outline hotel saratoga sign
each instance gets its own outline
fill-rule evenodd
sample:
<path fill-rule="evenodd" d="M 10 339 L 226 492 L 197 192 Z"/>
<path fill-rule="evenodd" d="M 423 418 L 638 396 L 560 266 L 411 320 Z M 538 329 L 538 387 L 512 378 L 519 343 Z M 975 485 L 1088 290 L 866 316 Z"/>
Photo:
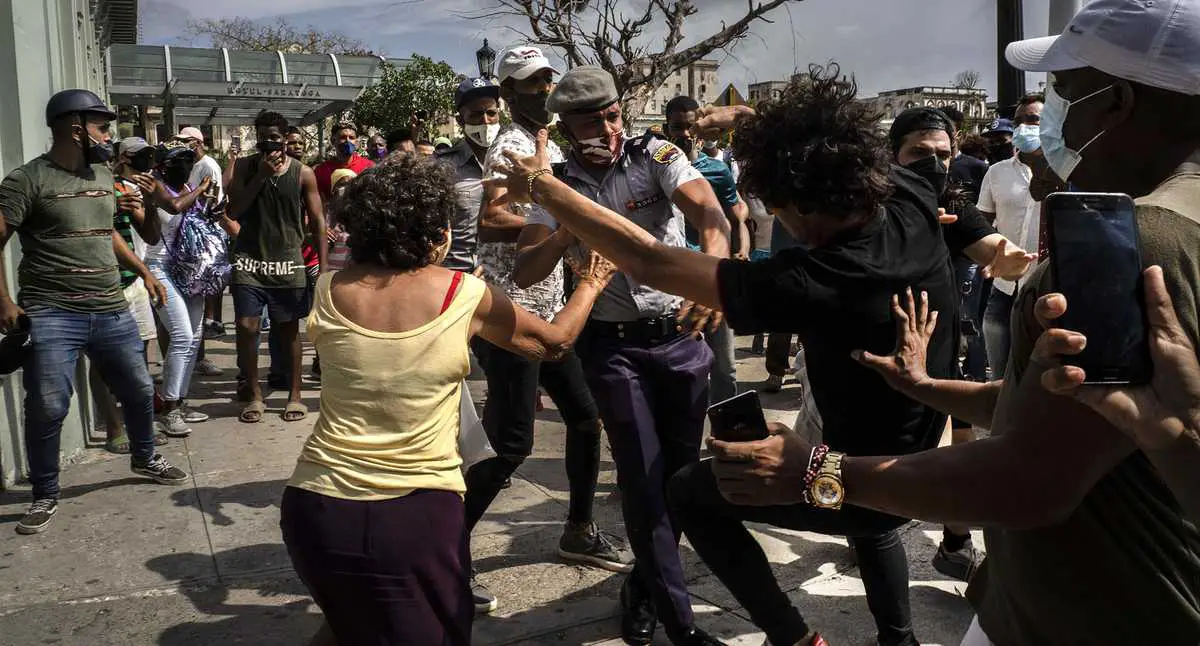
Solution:
<path fill-rule="evenodd" d="M 317 99 L 322 98 L 319 88 L 271 84 L 228 84 L 226 93 L 230 96 L 259 97 L 264 98 L 312 98 Z"/>

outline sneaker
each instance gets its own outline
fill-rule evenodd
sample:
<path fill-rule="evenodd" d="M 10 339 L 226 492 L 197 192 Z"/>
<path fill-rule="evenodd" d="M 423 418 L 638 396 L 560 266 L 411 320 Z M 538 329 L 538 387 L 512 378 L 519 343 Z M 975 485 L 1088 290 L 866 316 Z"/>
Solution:
<path fill-rule="evenodd" d="M 485 585 L 477 580 L 476 573 L 472 570 L 470 581 L 470 585 L 475 609 L 477 613 L 490 613 L 495 611 L 498 607 L 498 600 Z"/>
<path fill-rule="evenodd" d="M 58 502 L 56 498 L 42 498 L 34 501 L 27 513 L 16 525 L 16 533 L 27 535 L 39 533 L 45 530 L 52 520 L 58 508 Z"/>
<path fill-rule="evenodd" d="M 197 362 L 194 369 L 195 373 L 200 375 L 209 377 L 220 376 L 223 374 L 223 370 L 216 366 L 212 360 L 206 358 Z"/>
<path fill-rule="evenodd" d="M 161 416 L 160 420 L 164 428 L 164 432 L 170 437 L 175 437 L 180 438 L 189 436 L 192 432 L 187 422 L 184 418 L 184 411 L 178 407 L 166 413 Z"/>
<path fill-rule="evenodd" d="M 501 485 L 501 489 L 507 489 L 511 487 L 512 486 L 512 482 L 511 477 L 509 477 L 505 479 L 505 480 Z"/>
<path fill-rule="evenodd" d="M 149 478 L 160 484 L 175 485 L 182 485 L 188 483 L 189 475 L 181 469 L 172 465 L 160 454 L 156 454 L 150 460 L 143 465 L 139 465 L 136 459 L 132 460 L 131 467 L 132 472 Z"/>
<path fill-rule="evenodd" d="M 223 324 L 219 321 L 209 320 L 204 323 L 204 328 L 203 335 L 205 339 L 218 339 L 223 338 L 226 334 Z"/>
<path fill-rule="evenodd" d="M 210 420 L 210 415 L 194 409 L 185 401 L 180 408 L 183 410 L 183 420 L 187 423 L 200 423 Z"/>
<path fill-rule="evenodd" d="M 782 375 L 770 375 L 762 387 L 761 390 L 766 393 L 777 393 L 781 391 L 783 386 L 784 378 Z"/>
<path fill-rule="evenodd" d="M 968 583 L 975 572 L 984 559 L 985 553 L 975 548 L 969 538 L 961 549 L 954 551 L 947 550 L 943 542 L 932 561 L 933 567 L 939 572 L 945 575 Z"/>
<path fill-rule="evenodd" d="M 612 572 L 627 573 L 633 570 L 634 560 L 632 554 L 617 547 L 612 540 L 599 531 L 594 521 L 580 527 L 568 522 L 559 542 L 558 555 L 565 560 L 592 565 Z"/>

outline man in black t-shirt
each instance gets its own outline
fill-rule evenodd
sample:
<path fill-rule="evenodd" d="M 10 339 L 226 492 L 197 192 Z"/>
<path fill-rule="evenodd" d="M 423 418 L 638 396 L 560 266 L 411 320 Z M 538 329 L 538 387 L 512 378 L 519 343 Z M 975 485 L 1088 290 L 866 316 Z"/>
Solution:
<path fill-rule="evenodd" d="M 615 262 L 632 280 L 724 311 L 733 329 L 741 334 L 771 330 L 797 333 L 804 345 L 812 394 L 823 421 L 825 442 L 850 456 L 908 454 L 938 445 L 947 417 L 891 389 L 881 377 L 856 362 L 850 353 L 858 347 L 889 354 L 897 341 L 891 306 L 895 294 L 909 286 L 927 293 L 929 305 L 943 315 L 933 331 L 927 360 L 931 375 L 955 376 L 958 293 L 938 216 L 937 197 L 929 182 L 909 170 L 893 165 L 885 136 L 878 132 L 876 116 L 855 101 L 856 87 L 834 67 L 814 69 L 791 84 L 779 99 L 760 104 L 758 114 L 748 108 L 711 109 L 700 126 L 730 127 L 743 118 L 734 141 L 734 154 L 742 162 L 741 187 L 778 209 L 777 216 L 807 248 L 789 249 L 758 263 L 717 259 L 657 243 L 649 234 L 598 205 L 576 195 L 544 172 L 545 158 L 516 159 L 505 185 L 513 199 L 533 199 L 580 239 Z M 764 552 L 742 523 L 749 520 L 790 528 L 852 537 L 881 644 L 916 644 L 909 611 L 907 559 L 897 531 L 908 519 L 849 506 L 835 512 L 839 501 L 831 499 L 821 508 L 805 504 L 760 507 L 738 506 L 721 497 L 711 460 L 684 468 L 671 483 L 670 496 L 676 519 L 694 548 L 774 644 L 823 644 L 775 581 Z M 830 469 L 822 456 L 813 456 L 814 471 Z"/>

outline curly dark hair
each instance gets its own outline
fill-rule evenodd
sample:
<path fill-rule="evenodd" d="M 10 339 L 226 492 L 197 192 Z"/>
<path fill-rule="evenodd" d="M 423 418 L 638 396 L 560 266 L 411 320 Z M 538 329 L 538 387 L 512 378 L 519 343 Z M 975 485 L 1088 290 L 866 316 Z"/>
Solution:
<path fill-rule="evenodd" d="M 278 112 L 270 111 L 264 109 L 257 114 L 254 121 L 255 128 L 265 129 L 273 126 L 278 128 L 281 134 L 286 133 L 289 125 L 288 120 Z"/>
<path fill-rule="evenodd" d="M 444 243 L 446 232 L 455 208 L 455 192 L 453 175 L 448 166 L 434 159 L 415 155 L 395 155 L 345 183 L 345 192 L 332 203 L 333 220 L 342 224 L 347 231 L 350 256 L 355 263 L 368 264 L 404 271 L 419 269 L 432 263 L 435 250 Z"/>
<path fill-rule="evenodd" d="M 738 127 L 733 138 L 733 156 L 741 162 L 739 185 L 744 194 L 755 195 L 772 207 L 795 206 L 800 213 L 818 213 L 840 219 L 873 212 L 890 196 L 892 189 L 888 176 L 891 161 L 886 134 L 881 132 L 878 125 L 881 115 L 856 101 L 857 85 L 853 78 L 841 77 L 839 65 L 831 63 L 827 66 L 811 65 L 807 74 L 797 75 L 778 98 L 764 101 L 756 106 L 757 116 L 743 121 Z"/>

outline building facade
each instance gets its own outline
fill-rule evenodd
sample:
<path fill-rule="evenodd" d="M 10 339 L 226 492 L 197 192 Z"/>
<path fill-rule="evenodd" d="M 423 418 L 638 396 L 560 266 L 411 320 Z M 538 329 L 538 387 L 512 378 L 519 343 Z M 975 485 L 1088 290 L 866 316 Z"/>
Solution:
<path fill-rule="evenodd" d="M 0 93 L 0 177 L 47 150 L 50 144 L 50 133 L 45 123 L 45 105 L 51 94 L 66 88 L 87 88 L 107 97 L 105 48 L 112 42 L 135 42 L 137 31 L 137 0 L 0 0 L 0 85 L 5 91 Z M 22 416 L 24 393 L 20 371 L 0 379 L 0 489 L 6 488 L 23 475 L 25 468 Z M 71 461 L 81 454 L 96 423 L 84 365 L 81 360 L 70 413 L 63 426 L 61 444 L 64 460 Z M 10 294 L 17 295 L 16 276 L 21 255 L 18 237 L 13 236 L 4 250 L 3 259 Z"/>
<path fill-rule="evenodd" d="M 712 103 L 719 98 L 724 88 L 718 84 L 719 62 L 711 60 L 700 60 L 671 74 L 654 93 L 646 105 L 644 112 L 633 124 L 632 133 L 644 133 L 649 128 L 662 125 L 666 120 L 663 110 L 668 102 L 677 96 L 684 95 L 690 96 L 702 105 Z"/>
<path fill-rule="evenodd" d="M 763 100 L 777 98 L 789 84 L 787 81 L 780 81 L 776 80 L 756 83 L 748 85 L 748 90 L 747 101 L 751 105 Z"/>
<path fill-rule="evenodd" d="M 882 115 L 882 125 L 888 127 L 897 115 L 907 109 L 915 107 L 931 107 L 940 108 L 950 106 L 955 107 L 963 113 L 966 122 L 963 126 L 965 130 L 973 130 L 981 123 L 991 119 L 991 113 L 987 106 L 987 91 L 980 89 L 930 86 L 883 91 L 877 96 L 860 100 Z"/>

